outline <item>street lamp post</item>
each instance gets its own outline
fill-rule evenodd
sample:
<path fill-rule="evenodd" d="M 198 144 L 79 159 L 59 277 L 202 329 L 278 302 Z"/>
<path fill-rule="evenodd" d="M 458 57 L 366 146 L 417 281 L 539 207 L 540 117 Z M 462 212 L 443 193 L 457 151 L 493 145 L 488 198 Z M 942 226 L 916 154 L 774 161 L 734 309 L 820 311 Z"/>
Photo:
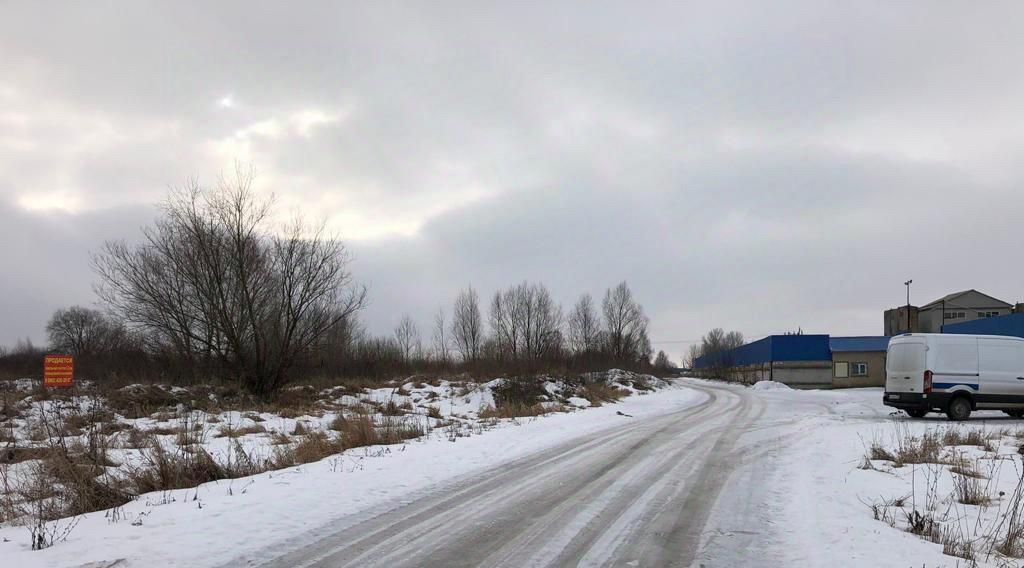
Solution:
<path fill-rule="evenodd" d="M 906 294 L 907 300 L 906 305 L 907 333 L 912 332 L 911 320 L 910 315 L 910 285 L 914 282 L 910 279 L 903 284 L 906 286 Z"/>

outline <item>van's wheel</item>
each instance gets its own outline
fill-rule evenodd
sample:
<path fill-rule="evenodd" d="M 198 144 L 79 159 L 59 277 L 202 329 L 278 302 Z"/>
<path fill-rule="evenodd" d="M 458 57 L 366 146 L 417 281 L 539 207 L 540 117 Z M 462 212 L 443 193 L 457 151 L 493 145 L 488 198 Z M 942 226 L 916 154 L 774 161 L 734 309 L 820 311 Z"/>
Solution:
<path fill-rule="evenodd" d="M 923 418 L 928 412 L 928 410 L 921 410 L 917 409 L 909 410 L 905 410 L 909 416 L 913 418 Z"/>
<path fill-rule="evenodd" d="M 957 421 L 963 421 L 968 419 L 971 413 L 971 405 L 969 400 L 963 396 L 959 396 L 952 399 L 949 403 L 946 414 L 950 420 Z"/>

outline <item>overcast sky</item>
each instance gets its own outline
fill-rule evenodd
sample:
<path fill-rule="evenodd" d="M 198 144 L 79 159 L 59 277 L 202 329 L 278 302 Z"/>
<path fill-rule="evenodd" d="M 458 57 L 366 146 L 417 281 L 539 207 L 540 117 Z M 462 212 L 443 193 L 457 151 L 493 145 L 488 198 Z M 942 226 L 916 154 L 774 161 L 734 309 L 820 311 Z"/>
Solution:
<path fill-rule="evenodd" d="M 480 2 L 161 2 L 0 3 L 0 345 L 28 335 L 42 343 L 45 319 L 58 306 L 96 304 L 87 256 L 107 238 L 135 239 L 168 189 L 193 175 L 210 184 L 237 160 L 255 166 L 261 190 L 277 194 L 282 209 L 325 218 L 354 251 L 353 274 L 370 288 L 371 304 L 363 315 L 370 330 L 385 334 L 407 311 L 426 329 L 431 314 L 470 282 L 484 295 L 521 280 L 543 281 L 567 308 L 582 291 L 599 296 L 609 286 L 627 279 L 651 318 L 652 339 L 674 359 L 711 326 L 740 330 L 750 337 L 792 330 L 838 334 L 881 334 L 883 309 L 905 302 L 903 281 L 913 277 L 912 302 L 921 304 L 958 289 L 975 288 L 1011 302 L 1024 300 L 1024 173 L 1024 34 L 1020 33 L 1024 4 L 815 2 L 712 3 Z"/>

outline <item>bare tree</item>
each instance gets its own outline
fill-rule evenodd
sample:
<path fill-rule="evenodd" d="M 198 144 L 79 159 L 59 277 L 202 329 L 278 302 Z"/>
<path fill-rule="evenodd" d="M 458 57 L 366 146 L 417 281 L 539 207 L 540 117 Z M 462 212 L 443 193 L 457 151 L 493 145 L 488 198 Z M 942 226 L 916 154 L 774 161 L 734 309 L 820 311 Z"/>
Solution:
<path fill-rule="evenodd" d="M 602 308 L 609 352 L 616 359 L 622 361 L 649 361 L 651 349 L 647 333 L 648 318 L 644 314 L 642 307 L 633 298 L 632 293 L 627 283 L 624 281 L 615 287 L 607 291 L 602 304 Z"/>
<path fill-rule="evenodd" d="M 327 235 L 323 224 L 311 227 L 298 218 L 276 232 L 269 227 L 273 199 L 259 200 L 252 188 L 253 172 L 237 169 L 234 179 L 221 178 L 215 189 L 203 188 L 194 180 L 170 195 L 155 226 L 145 229 L 143 243 L 131 246 L 123 242 L 108 242 L 92 263 L 100 278 L 99 295 L 127 322 L 143 330 L 152 345 L 173 350 L 182 356 L 199 361 L 219 361 L 227 371 L 234 373 L 252 393 L 267 394 L 287 383 L 290 371 L 335 327 L 352 316 L 365 304 L 366 288 L 353 285 L 348 269 L 349 255 L 340 241 Z"/>
<path fill-rule="evenodd" d="M 404 314 L 394 332 L 395 340 L 401 352 L 402 356 L 403 362 L 408 363 L 412 360 L 414 356 L 418 356 L 421 345 L 421 337 L 417 326 L 408 314 Z"/>
<path fill-rule="evenodd" d="M 439 307 L 434 316 L 434 321 L 432 341 L 435 358 L 442 363 L 447 363 L 449 360 L 449 343 L 448 328 L 446 314 L 443 307 Z"/>
<path fill-rule="evenodd" d="M 51 317 L 46 326 L 50 349 L 65 352 L 75 355 L 94 355 L 118 348 L 125 340 L 125 331 L 122 325 L 112 320 L 99 311 L 78 306 L 68 308 L 58 309 Z"/>
<path fill-rule="evenodd" d="M 516 359 L 519 353 L 519 349 L 523 342 L 521 338 L 523 332 L 520 328 L 522 321 L 522 316 L 519 312 L 521 304 L 515 296 L 516 292 L 514 288 L 504 292 L 496 291 L 492 299 L 489 314 L 489 320 L 495 352 L 498 357 Z"/>
<path fill-rule="evenodd" d="M 451 327 L 452 337 L 463 361 L 475 361 L 480 357 L 483 340 L 483 322 L 477 293 L 471 286 L 460 292 L 455 301 Z"/>
<path fill-rule="evenodd" d="M 732 350 L 744 345 L 744 339 L 743 334 L 737 331 L 726 332 L 721 328 L 713 328 L 702 337 L 700 345 L 691 348 L 691 357 L 694 363 L 700 357 L 704 357 L 703 366 L 716 372 L 721 372 L 728 368 L 733 366 L 733 359 Z"/>
<path fill-rule="evenodd" d="M 489 315 L 496 348 L 501 356 L 516 359 L 537 359 L 551 353 L 561 346 L 561 333 L 562 313 L 560 307 L 556 305 L 546 287 L 541 284 L 532 284 L 524 282 L 505 291 L 498 291 L 493 298 Z"/>
<path fill-rule="evenodd" d="M 41 352 L 35 347 L 30 337 L 27 336 L 23 339 L 19 338 L 10 353 L 12 355 L 35 355 Z"/>
<path fill-rule="evenodd" d="M 673 368 L 673 365 L 666 353 L 663 351 L 659 351 L 654 361 L 653 366 L 657 369 L 664 371 L 666 371 Z"/>
<path fill-rule="evenodd" d="M 689 369 L 693 369 L 696 361 L 702 354 L 701 344 L 694 344 L 689 346 L 688 352 L 684 356 L 683 366 Z"/>
<path fill-rule="evenodd" d="M 568 318 L 569 340 L 570 347 L 576 354 L 596 352 L 599 348 L 601 337 L 601 323 L 593 299 L 590 294 L 583 294 L 574 306 Z"/>
<path fill-rule="evenodd" d="M 528 291 L 522 295 L 524 300 L 525 324 L 525 356 L 530 359 L 537 359 L 556 354 L 561 349 L 562 339 L 561 329 L 563 318 L 561 307 L 553 300 L 548 289 L 543 284 L 525 285 Z"/>

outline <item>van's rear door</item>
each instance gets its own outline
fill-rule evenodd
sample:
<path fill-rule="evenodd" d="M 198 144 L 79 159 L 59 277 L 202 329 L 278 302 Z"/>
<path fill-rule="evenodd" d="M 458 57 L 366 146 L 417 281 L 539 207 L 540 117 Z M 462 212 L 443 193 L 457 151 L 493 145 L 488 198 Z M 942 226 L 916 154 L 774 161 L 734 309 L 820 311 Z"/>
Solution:
<path fill-rule="evenodd" d="M 926 367 L 926 356 L 927 346 L 925 337 L 916 336 L 902 336 L 891 339 L 888 349 L 886 364 L 886 393 L 923 393 L 923 378 Z"/>

